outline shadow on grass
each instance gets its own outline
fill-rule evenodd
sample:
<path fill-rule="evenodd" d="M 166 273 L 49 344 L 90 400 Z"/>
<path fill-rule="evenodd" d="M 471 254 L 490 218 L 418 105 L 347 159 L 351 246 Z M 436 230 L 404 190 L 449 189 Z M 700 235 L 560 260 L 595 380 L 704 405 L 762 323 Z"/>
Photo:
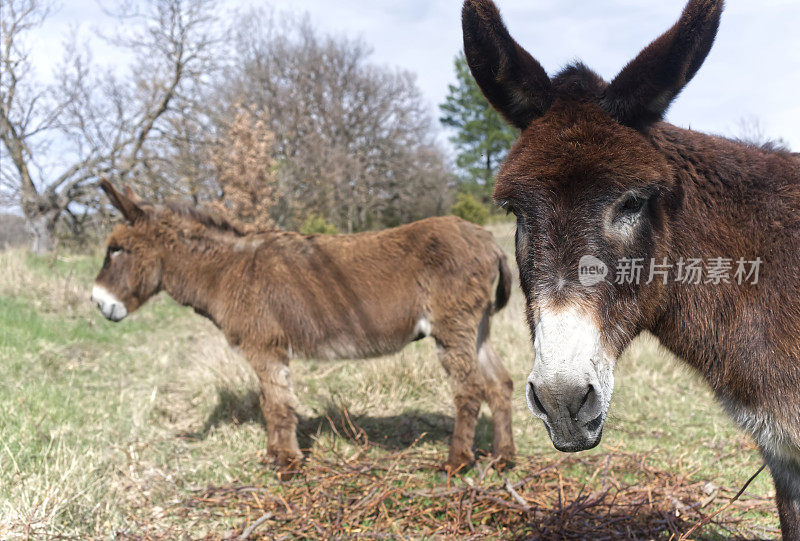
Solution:
<path fill-rule="evenodd" d="M 300 418 L 298 425 L 298 438 L 300 447 L 306 449 L 312 447 L 314 438 L 328 433 L 356 443 L 373 445 L 389 450 L 403 450 L 416 443 L 434 443 L 449 444 L 454 424 L 452 416 L 415 409 L 405 411 L 401 414 L 387 416 L 355 415 L 333 404 L 329 404 L 318 416 Z M 475 446 L 479 454 L 489 452 L 492 439 L 492 430 L 491 421 L 483 415 L 479 418 L 476 429 Z"/>
<path fill-rule="evenodd" d="M 315 416 L 309 417 L 301 416 L 298 420 L 298 441 L 302 450 L 313 447 L 314 439 L 324 435 L 332 435 L 360 444 L 368 443 L 389 450 L 403 450 L 415 443 L 449 443 L 453 431 L 454 421 L 452 416 L 415 409 L 397 415 L 383 416 L 374 416 L 367 414 L 353 414 L 340 404 L 330 402 Z M 224 424 L 260 423 L 266 427 L 266 423 L 259 405 L 259 397 L 257 391 L 237 392 L 221 388 L 218 392 L 218 403 L 206 420 L 202 429 L 197 432 L 181 436 L 194 439 L 204 439 L 213 427 Z M 489 417 L 480 415 L 476 429 L 475 446 L 477 454 L 490 452 L 492 439 L 492 426 Z"/>

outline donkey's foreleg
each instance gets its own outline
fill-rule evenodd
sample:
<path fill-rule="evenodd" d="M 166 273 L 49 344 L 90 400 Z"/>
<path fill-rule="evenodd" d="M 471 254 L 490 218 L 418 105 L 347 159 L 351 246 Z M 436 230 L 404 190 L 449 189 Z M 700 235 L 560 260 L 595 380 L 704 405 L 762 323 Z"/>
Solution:
<path fill-rule="evenodd" d="M 764 457 L 770 469 L 776 487 L 776 500 L 779 514 L 781 529 L 784 541 L 800 541 L 800 463 L 794 460 L 776 457 L 767 452 L 763 452 Z"/>
<path fill-rule="evenodd" d="M 513 391 L 513 383 L 511 378 L 488 338 L 478 348 L 478 362 L 485 385 L 485 398 L 492 412 L 493 428 L 493 455 L 499 459 L 498 466 L 511 466 L 515 459 L 515 447 L 513 439 L 511 398 Z"/>
<path fill-rule="evenodd" d="M 287 356 L 282 352 L 270 352 L 269 354 L 249 355 L 248 357 L 261 385 L 260 402 L 263 415 L 267 425 L 267 453 L 278 469 L 280 478 L 287 479 L 300 468 L 303 456 L 298 444 L 296 435 L 297 421 L 296 411 L 298 402 L 292 388 Z"/>
<path fill-rule="evenodd" d="M 451 388 L 453 392 L 456 411 L 454 429 L 448 459 L 444 466 L 447 471 L 454 472 L 470 465 L 474 460 L 472 449 L 479 411 L 483 394 L 483 383 L 478 366 L 474 342 L 470 339 L 467 344 L 462 344 L 458 346 L 449 346 L 439 343 L 439 353 L 440 361 L 449 377 Z"/>

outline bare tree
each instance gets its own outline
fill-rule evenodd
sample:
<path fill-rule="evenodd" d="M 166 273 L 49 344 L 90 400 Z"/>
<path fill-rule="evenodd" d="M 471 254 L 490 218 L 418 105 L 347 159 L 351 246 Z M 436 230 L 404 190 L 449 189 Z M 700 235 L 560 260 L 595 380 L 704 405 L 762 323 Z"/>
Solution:
<path fill-rule="evenodd" d="M 437 144 L 435 125 L 411 74 L 372 64 L 369 60 L 371 52 L 362 41 L 321 35 L 305 20 L 296 20 L 285 16 L 277 19 L 263 12 L 250 12 L 242 19 L 248 24 L 236 24 L 236 60 L 228 69 L 219 103 L 232 103 L 242 100 L 260 110 L 269 112 L 281 185 L 280 212 L 276 218 L 280 225 L 294 227 L 310 212 L 321 214 L 344 231 L 351 232 L 381 225 L 390 225 L 443 212 L 449 205 L 451 176 L 442 151 Z"/>
<path fill-rule="evenodd" d="M 3 36 L 0 62 L 0 141 L 8 156 L 0 165 L 0 192 L 5 198 L 20 205 L 33 235 L 33 249 L 38 252 L 53 248 L 56 223 L 63 218 L 72 226 L 80 222 L 79 216 L 96 201 L 93 186 L 99 175 L 122 177 L 153 178 L 148 172 L 159 157 L 153 140 L 169 132 L 169 115 L 207 67 L 214 41 L 211 29 L 211 0 L 152 0 L 143 4 L 127 3 L 113 14 L 133 29 L 129 35 L 113 37 L 113 45 L 125 48 L 134 58 L 129 78 L 122 82 L 110 69 L 102 70 L 93 65 L 87 52 L 73 38 L 65 48 L 65 58 L 56 73 L 56 83 L 47 86 L 35 79 L 24 43 L 28 34 L 46 19 L 50 11 L 44 0 L 3 0 L 0 21 Z M 54 146 L 65 159 L 57 171 L 53 166 Z"/>
<path fill-rule="evenodd" d="M 179 191 L 260 228 L 272 222 L 282 227 L 297 227 L 313 212 L 347 232 L 395 224 L 443 212 L 449 207 L 452 175 L 436 139 L 435 125 L 410 73 L 372 65 L 369 48 L 361 41 L 319 35 L 305 20 L 272 18 L 262 12 L 251 12 L 225 30 L 236 49 L 222 55 L 223 44 L 216 39 L 211 0 L 124 0 L 112 15 L 123 22 L 123 34 L 105 38 L 133 60 L 127 74 L 99 68 L 75 37 L 66 42 L 64 56 L 51 85 L 43 85 L 32 70 L 24 44 L 27 37 L 49 16 L 47 0 L 3 0 L 1 77 L 0 146 L 8 157 L 0 166 L 0 198 L 22 208 L 37 252 L 51 248 L 57 223 L 77 229 L 88 219 L 103 213 L 104 205 L 93 186 L 100 175 L 134 183 L 148 198 L 160 200 Z"/>

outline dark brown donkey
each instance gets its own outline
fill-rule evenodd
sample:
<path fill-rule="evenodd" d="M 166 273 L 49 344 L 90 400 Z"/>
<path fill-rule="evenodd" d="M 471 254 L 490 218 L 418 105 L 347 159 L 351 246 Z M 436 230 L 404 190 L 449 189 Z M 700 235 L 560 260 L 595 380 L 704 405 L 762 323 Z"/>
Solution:
<path fill-rule="evenodd" d="M 598 445 L 613 387 L 613 368 L 619 353 L 645 329 L 704 376 L 727 411 L 756 441 L 773 475 L 784 538 L 800 540 L 800 201 L 800 160 L 797 155 L 677 128 L 660 120 L 672 101 L 697 72 L 714 42 L 723 6 L 722 0 L 691 0 L 676 25 L 646 48 L 609 83 L 582 64 L 571 65 L 550 79 L 540 64 L 511 38 L 491 0 L 467 0 L 462 11 L 465 51 L 473 74 L 489 101 L 522 132 L 498 175 L 494 198 L 517 216 L 517 256 L 536 356 L 526 389 L 530 410 L 545 423 L 556 448 L 576 452 Z M 685 280 L 689 264 L 701 260 L 702 280 Z M 643 265 L 640 280 L 627 271 Z M 742 262 L 750 279 L 737 276 Z M 664 274 L 647 276 L 651 268 Z"/>
<path fill-rule="evenodd" d="M 105 180 L 100 185 L 126 220 L 110 234 L 104 265 L 96 279 L 92 297 L 108 320 L 119 321 L 161 290 L 213 321 L 252 366 L 261 384 L 261 404 L 268 431 L 268 453 L 282 471 L 296 470 L 302 457 L 296 438 L 296 400 L 290 384 L 288 362 L 293 356 L 322 359 L 372 357 L 398 351 L 412 341 L 431 335 L 439 345 L 439 359 L 450 379 L 456 407 L 455 427 L 446 466 L 451 472 L 473 461 L 472 445 L 480 404 L 485 399 L 493 412 L 494 454 L 508 464 L 515 456 L 511 425 L 512 381 L 489 341 L 490 316 L 506 304 L 512 281 L 505 257 L 489 232 L 455 217 L 432 218 L 381 232 L 342 236 L 311 236 L 275 231 L 244 235 L 232 225 L 186 207 L 145 205 L 131 192 L 120 194 Z M 499 278 L 495 299 L 492 294 L 493 282 Z"/>

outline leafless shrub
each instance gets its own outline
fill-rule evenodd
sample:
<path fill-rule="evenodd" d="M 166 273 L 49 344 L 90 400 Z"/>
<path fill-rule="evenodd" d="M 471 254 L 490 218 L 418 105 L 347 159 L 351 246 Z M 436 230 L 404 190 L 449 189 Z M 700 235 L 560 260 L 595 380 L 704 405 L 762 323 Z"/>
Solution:
<path fill-rule="evenodd" d="M 247 107 L 237 106 L 234 119 L 215 147 L 211 155 L 211 161 L 216 171 L 216 177 L 222 193 L 222 199 L 215 202 L 210 206 L 226 217 L 239 221 L 256 230 L 268 229 L 274 225 L 270 216 L 270 212 L 278 195 L 273 150 L 275 138 L 271 131 L 265 114 L 251 106 Z"/>

